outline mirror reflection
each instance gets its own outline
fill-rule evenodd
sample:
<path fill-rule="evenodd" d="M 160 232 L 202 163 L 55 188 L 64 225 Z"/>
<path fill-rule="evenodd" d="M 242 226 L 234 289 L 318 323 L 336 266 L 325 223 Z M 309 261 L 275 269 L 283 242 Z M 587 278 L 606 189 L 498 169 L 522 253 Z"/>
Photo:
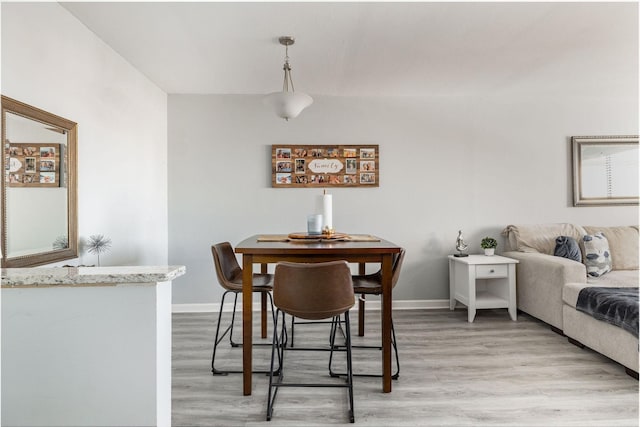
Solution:
<path fill-rule="evenodd" d="M 32 266 L 77 257 L 77 239 L 75 211 L 75 160 L 76 124 L 67 120 L 7 98 L 2 97 L 2 111 L 5 178 L 3 184 L 3 267 Z"/>

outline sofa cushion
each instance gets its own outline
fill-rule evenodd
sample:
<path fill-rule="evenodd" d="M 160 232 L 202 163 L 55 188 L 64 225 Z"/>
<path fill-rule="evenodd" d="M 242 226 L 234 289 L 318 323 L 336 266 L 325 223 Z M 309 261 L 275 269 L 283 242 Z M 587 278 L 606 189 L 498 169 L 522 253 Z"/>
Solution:
<path fill-rule="evenodd" d="M 554 255 L 570 259 L 578 262 L 582 262 L 582 253 L 578 243 L 575 239 L 569 236 L 560 236 L 556 238 L 556 245 L 554 251 Z"/>
<path fill-rule="evenodd" d="M 588 283 L 568 283 L 563 286 L 562 293 L 562 298 L 564 303 L 574 308 L 576 307 L 578 295 L 581 289 L 587 286 L 612 287 L 637 287 L 639 278 L 639 270 L 624 270 L 616 271 L 614 270 L 602 277 L 596 278 L 588 277 Z"/>
<path fill-rule="evenodd" d="M 600 232 L 606 237 L 609 243 L 609 247 L 611 254 L 613 270 L 631 270 L 639 268 L 639 233 L 638 226 L 626 226 L 606 227 L 586 226 L 584 228 L 587 234 L 594 234 Z"/>
<path fill-rule="evenodd" d="M 582 226 L 566 223 L 559 223 L 555 224 L 514 225 L 507 226 L 502 234 L 507 236 L 510 249 L 515 251 L 541 253 L 553 255 L 556 243 L 557 236 L 569 236 L 579 241 L 587 233 Z"/>
<path fill-rule="evenodd" d="M 600 277 L 612 270 L 612 261 L 608 241 L 601 232 L 599 232 L 592 235 L 587 234 L 583 236 L 582 242 L 584 263 L 586 267 L 587 275 L 594 277 Z"/>

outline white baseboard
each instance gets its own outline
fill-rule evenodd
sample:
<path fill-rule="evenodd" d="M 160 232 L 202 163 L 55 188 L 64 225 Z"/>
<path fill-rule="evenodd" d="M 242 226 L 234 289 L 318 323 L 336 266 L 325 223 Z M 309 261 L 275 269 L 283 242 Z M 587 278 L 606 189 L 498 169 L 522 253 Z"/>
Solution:
<path fill-rule="evenodd" d="M 422 309 L 442 309 L 449 308 L 449 299 L 438 299 L 436 300 L 398 300 L 393 302 L 393 310 Z M 193 304 L 172 304 L 172 313 L 190 313 L 213 312 L 218 312 L 220 305 L 219 303 L 197 303 Z M 366 304 L 367 310 L 380 310 L 381 305 L 379 300 L 367 300 Z M 223 308 L 223 312 L 232 312 L 233 304 L 227 303 Z M 260 311 L 260 305 L 254 302 L 253 311 Z M 241 305 L 239 301 L 237 309 L 241 310 Z M 357 304 L 353 306 L 357 310 Z"/>

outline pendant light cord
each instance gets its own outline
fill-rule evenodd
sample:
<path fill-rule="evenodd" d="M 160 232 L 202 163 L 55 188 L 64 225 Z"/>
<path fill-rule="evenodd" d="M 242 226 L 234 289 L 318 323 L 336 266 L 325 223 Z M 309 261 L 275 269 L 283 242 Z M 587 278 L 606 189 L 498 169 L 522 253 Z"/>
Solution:
<path fill-rule="evenodd" d="M 295 92 L 293 81 L 291 75 L 291 68 L 289 62 L 288 49 L 288 45 L 285 45 L 285 60 L 283 68 L 284 69 L 284 73 L 283 92 L 289 92 L 289 84 L 291 88 L 291 92 Z"/>

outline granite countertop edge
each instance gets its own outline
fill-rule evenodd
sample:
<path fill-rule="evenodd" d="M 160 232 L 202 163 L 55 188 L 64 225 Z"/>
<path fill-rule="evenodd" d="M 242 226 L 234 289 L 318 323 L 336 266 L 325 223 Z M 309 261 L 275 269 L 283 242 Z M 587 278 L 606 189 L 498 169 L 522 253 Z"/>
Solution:
<path fill-rule="evenodd" d="M 120 284 L 153 284 L 157 282 L 163 282 L 170 281 L 185 274 L 186 266 L 111 266 L 109 267 L 62 267 L 10 268 L 1 270 L 1 288 L 26 287 L 77 286 L 112 286 Z"/>

